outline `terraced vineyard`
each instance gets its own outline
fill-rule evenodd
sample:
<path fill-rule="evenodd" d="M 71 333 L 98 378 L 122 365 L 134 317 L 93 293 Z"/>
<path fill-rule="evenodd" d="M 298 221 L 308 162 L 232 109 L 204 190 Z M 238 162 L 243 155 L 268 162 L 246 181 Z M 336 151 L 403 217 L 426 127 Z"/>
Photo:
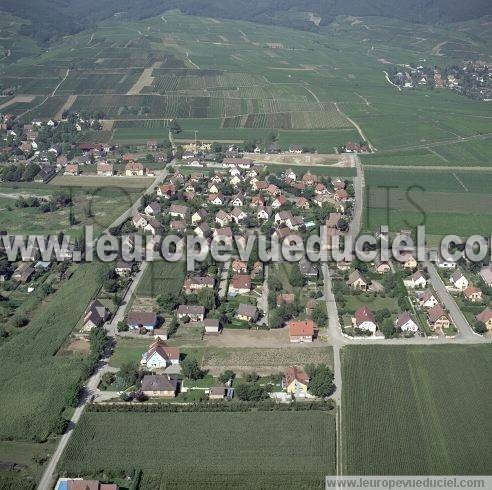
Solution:
<path fill-rule="evenodd" d="M 260 412 L 243 413 L 103 413 L 91 412 L 85 414 L 71 440 L 58 469 L 73 474 L 93 475 L 105 470 L 116 473 L 134 468 L 140 469 L 144 472 L 139 489 L 172 488 L 266 488 L 277 487 L 297 489 L 323 489 L 324 475 L 335 474 L 335 420 L 332 414 L 318 411 L 298 412 Z M 162 452 L 163 444 L 172 446 L 172 458 Z M 127 451 L 139 447 L 138 451 Z"/>
<path fill-rule="evenodd" d="M 344 385 L 342 407 L 343 473 L 349 475 L 362 474 L 439 475 L 491 474 L 492 469 L 491 459 L 484 456 L 489 452 L 489 439 L 483 435 L 492 431 L 490 412 L 492 394 L 489 386 L 492 373 L 492 345 L 406 346 L 351 346 L 343 349 L 342 366 Z"/>

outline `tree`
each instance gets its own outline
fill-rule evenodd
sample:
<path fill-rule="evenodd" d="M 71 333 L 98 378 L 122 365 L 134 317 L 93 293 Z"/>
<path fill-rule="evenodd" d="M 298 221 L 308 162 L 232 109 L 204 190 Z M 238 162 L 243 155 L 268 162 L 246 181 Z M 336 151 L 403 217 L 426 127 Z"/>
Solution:
<path fill-rule="evenodd" d="M 235 394 L 239 400 L 244 401 L 259 401 L 268 398 L 268 392 L 266 388 L 261 386 L 257 383 L 242 383 L 237 385 L 235 389 Z"/>
<path fill-rule="evenodd" d="M 292 266 L 289 276 L 289 281 L 293 287 L 303 287 L 305 284 L 305 279 L 300 272 L 300 271 L 298 266 L 294 266 L 293 268 Z"/>
<path fill-rule="evenodd" d="M 284 321 L 278 309 L 274 310 L 269 313 L 269 327 L 272 329 L 276 329 L 282 327 Z"/>
<path fill-rule="evenodd" d="M 314 322 L 318 324 L 318 326 L 321 326 L 326 325 L 328 318 L 326 307 L 324 302 L 317 302 L 312 314 L 312 318 Z"/>
<path fill-rule="evenodd" d="M 180 304 L 180 298 L 178 294 L 173 292 L 168 291 L 157 297 L 157 302 L 158 306 L 162 308 L 164 311 L 171 312 Z"/>
<path fill-rule="evenodd" d="M 179 134 L 182 130 L 182 129 L 179 123 L 175 120 L 173 120 L 170 125 L 170 131 L 174 134 Z"/>
<path fill-rule="evenodd" d="M 218 377 L 218 381 L 224 384 L 226 383 L 230 380 L 234 379 L 236 375 L 232 370 L 226 370 Z"/>
<path fill-rule="evenodd" d="M 140 377 L 140 373 L 138 365 L 136 362 L 127 362 L 122 365 L 119 372 L 117 374 L 117 380 L 119 381 L 127 388 L 134 385 L 139 381 Z"/>
<path fill-rule="evenodd" d="M 315 396 L 323 398 L 329 396 L 333 393 L 335 386 L 333 382 L 334 377 L 332 372 L 328 366 L 321 364 L 315 367 L 311 366 L 306 366 L 308 374 L 310 375 L 310 379 L 309 383 L 308 388 L 309 393 Z"/>
<path fill-rule="evenodd" d="M 483 334 L 487 332 L 487 328 L 484 322 L 478 321 L 477 321 L 474 326 L 475 333 L 476 332 L 480 334 Z"/>
<path fill-rule="evenodd" d="M 186 358 L 181 365 L 183 375 L 192 380 L 203 379 L 204 373 L 200 368 L 198 361 L 195 359 Z"/>
<path fill-rule="evenodd" d="M 260 377 L 256 372 L 251 372 L 247 374 L 246 374 L 245 378 L 246 382 L 251 383 L 258 381 Z"/>
<path fill-rule="evenodd" d="M 198 292 L 197 296 L 199 304 L 204 306 L 207 311 L 215 309 L 216 305 L 216 299 L 214 290 L 209 288 L 204 288 Z"/>
<path fill-rule="evenodd" d="M 380 329 L 383 334 L 384 334 L 385 338 L 390 338 L 394 337 L 396 333 L 396 329 L 393 322 L 390 318 L 385 318 L 381 324 L 380 322 Z"/>

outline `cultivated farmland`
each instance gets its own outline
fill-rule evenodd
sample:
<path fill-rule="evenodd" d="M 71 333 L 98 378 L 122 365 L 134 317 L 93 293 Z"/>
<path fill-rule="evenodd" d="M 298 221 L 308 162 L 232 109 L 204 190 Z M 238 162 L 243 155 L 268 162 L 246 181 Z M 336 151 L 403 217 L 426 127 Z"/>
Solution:
<path fill-rule="evenodd" d="M 334 416 L 325 412 L 309 411 L 305 412 L 196 413 L 86 413 L 72 438 L 59 466 L 60 471 L 71 474 L 92 475 L 108 470 L 115 473 L 137 467 L 144 472 L 140 489 L 173 488 L 269 488 L 273 486 L 285 488 L 323 488 L 324 476 L 335 472 L 335 429 Z M 172 457 L 165 457 L 163 445 L 164 441 L 172 445 Z M 128 448 L 139 448 L 129 452 Z"/>
<path fill-rule="evenodd" d="M 173 263 L 164 261 L 156 261 L 149 264 L 139 284 L 136 292 L 137 296 L 152 297 L 156 297 L 168 292 L 178 292 L 182 287 L 185 275 L 186 267 L 185 262 L 177 262 Z"/>
<path fill-rule="evenodd" d="M 489 451 L 489 436 L 492 429 L 490 414 L 492 399 L 490 380 L 492 373 L 492 345 L 448 346 L 347 346 L 342 353 L 342 368 L 344 385 L 342 405 L 342 461 L 344 474 L 432 475 L 443 474 L 490 474 L 492 466 L 486 455 Z"/>

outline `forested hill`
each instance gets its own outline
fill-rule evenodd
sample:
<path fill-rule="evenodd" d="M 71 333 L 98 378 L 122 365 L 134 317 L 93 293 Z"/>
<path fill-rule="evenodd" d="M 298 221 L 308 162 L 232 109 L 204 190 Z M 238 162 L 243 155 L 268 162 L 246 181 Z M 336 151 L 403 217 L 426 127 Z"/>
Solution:
<path fill-rule="evenodd" d="M 169 9 L 180 9 L 183 13 L 244 20 L 268 24 L 284 25 L 300 29 L 316 30 L 319 26 L 309 20 L 309 16 L 301 13 L 311 12 L 322 19 L 318 22 L 321 26 L 329 24 L 337 15 L 370 16 L 379 16 L 432 24 L 468 20 L 492 13 L 492 2 L 488 0 L 391 0 L 83 0 L 4 0 L 0 0 L 0 10 L 7 11 L 21 18 L 31 21 L 31 25 L 23 27 L 22 33 L 43 42 L 67 34 L 72 34 L 88 27 L 95 22 L 116 15 L 133 19 L 140 19 L 159 14 Z"/>

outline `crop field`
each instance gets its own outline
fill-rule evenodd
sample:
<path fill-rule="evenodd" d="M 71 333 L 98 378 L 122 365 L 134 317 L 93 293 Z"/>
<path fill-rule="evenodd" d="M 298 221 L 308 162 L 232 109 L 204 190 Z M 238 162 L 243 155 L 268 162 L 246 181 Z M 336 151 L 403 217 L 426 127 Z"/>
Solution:
<path fill-rule="evenodd" d="M 0 208 L 9 211 L 0 213 L 0 227 L 12 234 L 38 234 L 42 235 L 55 234 L 61 231 L 75 235 L 82 234 L 84 226 L 93 224 L 96 230 L 104 229 L 134 203 L 139 194 L 133 189 L 130 193 L 127 189 L 107 188 L 92 188 L 68 187 L 62 190 L 71 196 L 73 203 L 73 207 L 60 208 L 55 211 L 44 213 L 38 208 L 15 208 L 16 199 L 0 197 Z M 28 188 L 16 189 L 1 187 L 0 191 L 16 197 L 18 192 L 24 195 L 39 195 L 43 197 L 54 196 L 63 189 L 50 186 L 41 190 Z M 70 213 L 75 219 L 75 223 L 70 224 Z"/>
<path fill-rule="evenodd" d="M 142 469 L 143 475 L 140 486 L 142 490 L 160 488 L 267 488 L 273 486 L 285 488 L 324 488 L 324 476 L 335 473 L 335 416 L 325 412 L 309 411 L 305 412 L 204 413 L 105 413 L 89 412 L 84 415 L 75 432 L 59 465 L 59 470 L 70 474 L 93 475 L 106 470 L 116 472 L 135 468 Z M 172 441 L 172 458 L 166 457 L 162 452 L 162 441 Z M 139 447 L 137 452 L 128 452 L 130 447 Z"/>
<path fill-rule="evenodd" d="M 343 473 L 349 475 L 365 474 L 410 475 L 467 475 L 491 474 L 492 469 L 491 461 L 483 456 L 488 453 L 491 426 L 490 409 L 492 393 L 485 387 L 492 374 L 491 345 L 448 346 L 349 346 L 342 351 L 342 368 L 344 383 L 342 406 L 342 457 Z"/>
<path fill-rule="evenodd" d="M 44 440 L 53 429 L 65 407 L 65 392 L 81 375 L 81 358 L 74 356 L 55 356 L 79 320 L 90 300 L 100 288 L 99 275 L 102 265 L 96 262 L 79 265 L 71 279 L 58 290 L 49 301 L 36 310 L 30 320 L 29 325 L 0 347 L 0 356 L 2 360 L 2 369 L 0 375 L 0 388 L 3 394 L 3 402 L 0 409 L 0 438 L 19 440 Z"/>
<path fill-rule="evenodd" d="M 186 266 L 185 262 L 178 262 L 154 261 L 149 264 L 140 282 L 136 291 L 137 296 L 152 297 L 157 297 L 167 292 L 178 292 L 182 287 L 186 270 Z"/>

